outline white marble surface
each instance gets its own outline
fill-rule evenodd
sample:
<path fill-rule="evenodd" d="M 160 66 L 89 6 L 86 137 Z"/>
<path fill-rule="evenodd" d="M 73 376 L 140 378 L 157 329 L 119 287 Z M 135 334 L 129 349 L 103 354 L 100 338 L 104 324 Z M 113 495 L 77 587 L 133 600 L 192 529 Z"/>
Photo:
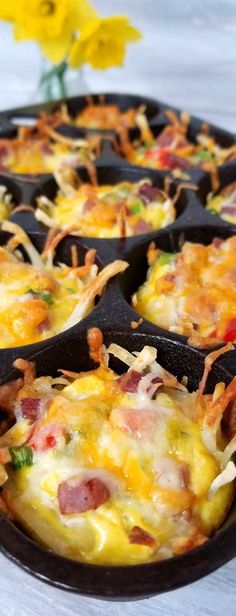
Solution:
<path fill-rule="evenodd" d="M 95 0 L 103 14 L 128 11 L 133 20 L 143 31 L 144 39 L 139 46 L 130 47 L 125 69 L 94 74 L 91 70 L 86 70 L 85 77 L 90 90 L 130 91 L 150 95 L 177 105 L 231 130 L 236 131 L 236 0 L 188 0 L 113 0 L 109 3 L 105 0 Z M 110 616 L 139 616 L 152 616 L 156 613 L 161 616 L 211 616 L 235 616 L 235 560 L 208 577 L 182 589 L 148 600 L 123 604 L 96 601 L 54 589 L 32 578 L 0 556 L 0 616 L 86 616 L 105 615 L 109 609 Z M 9 26 L 0 24 L 0 109 L 9 108 L 35 101 L 37 80 L 40 70 L 40 56 L 32 43 L 13 46 Z M 76 92 L 76 79 L 74 75 L 74 89 Z"/>

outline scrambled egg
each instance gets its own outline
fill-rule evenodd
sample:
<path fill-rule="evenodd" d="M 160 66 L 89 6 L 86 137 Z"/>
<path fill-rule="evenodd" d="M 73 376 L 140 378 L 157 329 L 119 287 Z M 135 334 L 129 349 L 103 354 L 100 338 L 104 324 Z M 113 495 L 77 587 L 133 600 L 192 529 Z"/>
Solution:
<path fill-rule="evenodd" d="M 232 182 L 224 187 L 221 191 L 217 194 L 210 193 L 207 198 L 206 209 L 213 213 L 218 215 L 222 218 L 228 222 L 235 224 L 236 222 L 236 183 Z"/>
<path fill-rule="evenodd" d="M 77 167 L 83 161 L 90 160 L 93 158 L 92 153 L 87 145 L 79 147 L 75 145 L 57 142 L 53 142 L 49 141 L 46 143 L 39 139 L 37 140 L 19 142 L 16 146 L 12 146 L 10 139 L 8 149 L 3 161 L 5 167 L 15 173 L 29 174 L 51 173 L 65 166 Z"/>
<path fill-rule="evenodd" d="M 99 272 L 97 266 L 94 262 L 96 252 L 92 249 L 86 253 L 85 265 L 68 266 L 64 264 L 53 265 L 54 250 L 53 246 L 41 257 L 31 242 L 29 238 L 20 227 L 10 222 L 4 222 L 4 229 L 16 234 L 16 243 L 22 243 L 35 265 L 23 261 L 20 254 L 16 255 L 7 247 L 0 247 L 0 291 L 1 295 L 0 318 L 1 327 L 0 332 L 0 348 L 19 346 L 34 343 L 48 338 L 76 324 L 92 310 L 96 296 L 101 293 L 107 281 L 117 273 L 121 272 L 129 265 L 123 261 L 115 260 Z"/>
<path fill-rule="evenodd" d="M 180 253 L 170 253 L 158 252 L 148 271 L 146 280 L 134 295 L 132 300 L 133 306 L 138 313 L 147 319 L 165 329 L 181 334 L 188 335 L 197 334 L 203 337 L 215 337 L 227 341 L 234 341 L 236 337 L 236 282 L 235 259 L 236 235 L 224 241 L 217 238 L 209 246 L 185 242 Z"/>
<path fill-rule="evenodd" d="M 11 512 L 35 539 L 47 547 L 64 556 L 95 564 L 137 564 L 167 557 L 200 544 L 221 524 L 231 503 L 233 491 L 232 484 L 221 487 L 212 498 L 208 498 L 209 487 L 219 472 L 219 462 L 206 448 L 202 441 L 200 426 L 194 418 L 195 394 L 163 387 L 154 400 L 143 394 L 123 391 L 115 373 L 108 369 L 100 368 L 80 376 L 71 383 L 45 394 L 45 379 L 37 379 L 33 384 L 22 389 L 16 406 L 17 424 L 4 437 L 6 443 L 17 446 L 19 439 L 19 424 L 22 430 L 30 428 L 32 435 L 27 445 L 33 449 L 33 464 L 9 472 L 9 478 L 3 489 L 3 497 Z M 110 497 L 98 506 L 79 513 L 63 513 L 60 505 L 59 486 L 75 477 L 88 478 L 97 477 L 109 487 Z M 29 396 L 47 398 L 46 410 L 37 420 L 33 431 L 29 420 L 20 417 L 21 400 Z M 181 548 L 182 544 L 187 541 L 187 548 Z"/>
<path fill-rule="evenodd" d="M 124 182 L 114 185 L 107 185 L 93 186 L 89 184 L 82 184 L 75 190 L 72 186 L 67 193 L 66 187 L 58 192 L 53 203 L 43 197 L 38 199 L 39 211 L 45 212 L 50 220 L 50 224 L 65 229 L 70 226 L 77 227 L 80 235 L 93 237 L 106 238 L 135 235 L 152 231 L 163 227 L 173 222 L 176 215 L 175 209 L 170 198 L 165 197 L 163 193 L 145 179 L 137 183 Z"/>

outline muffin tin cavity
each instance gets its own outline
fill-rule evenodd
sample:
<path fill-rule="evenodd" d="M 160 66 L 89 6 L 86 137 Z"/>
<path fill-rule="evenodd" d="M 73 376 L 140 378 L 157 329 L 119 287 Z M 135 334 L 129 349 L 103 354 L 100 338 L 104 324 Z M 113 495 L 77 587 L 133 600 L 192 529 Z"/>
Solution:
<path fill-rule="evenodd" d="M 200 132 L 214 138 L 217 145 L 227 149 L 233 147 L 236 143 L 235 136 L 226 130 L 218 128 L 212 125 L 208 125 L 204 129 L 205 123 L 198 119 L 191 117 L 187 127 L 186 137 L 190 144 L 196 145 L 198 143 L 197 138 Z M 185 177 L 191 180 L 198 180 L 205 171 L 201 167 L 200 162 L 196 165 L 194 164 L 188 168 L 188 166 L 185 167 L 185 158 L 180 157 L 179 166 L 172 161 L 166 164 L 166 169 L 163 161 L 161 164 L 165 173 L 171 173 L 176 177 Z M 154 141 L 162 132 L 164 128 L 174 126 L 164 112 L 159 118 L 159 121 L 150 126 Z M 139 127 L 134 129 L 129 129 L 127 134 L 128 138 L 128 144 L 136 146 L 150 142 L 150 136 L 143 141 Z M 118 138 L 118 144 L 117 149 L 122 156 L 128 160 L 129 164 L 133 164 L 129 145 L 127 145 L 127 139 L 122 136 Z M 176 154 L 178 159 L 182 152 L 177 148 L 174 152 L 174 158 Z M 161 146 L 164 150 L 166 145 L 168 151 L 168 144 L 161 144 Z M 203 159 L 202 164 L 208 163 L 208 160 Z M 218 167 L 224 166 L 222 161 Z M 147 166 L 153 167 L 150 162 Z M 140 165 L 145 166 L 145 161 Z M 171 107 L 169 111 L 174 111 Z M 176 114 L 177 119 L 180 114 Z M 234 152 L 234 157 L 236 156 L 236 152 Z M 181 159 L 183 164 L 181 164 Z"/>
<path fill-rule="evenodd" d="M 114 566 L 88 565 L 56 555 L 28 538 L 21 529 L 5 518 L 1 517 L 0 530 L 1 550 L 10 559 L 34 576 L 59 588 L 102 599 L 124 600 L 139 599 L 182 586 L 199 578 L 199 568 L 202 576 L 206 574 L 228 561 L 235 554 L 235 543 L 232 539 L 236 525 L 236 508 L 234 504 L 229 516 L 220 530 L 214 537 L 199 547 L 185 554 L 170 559 L 134 566 Z M 178 343 L 154 335 L 109 327 L 103 327 L 104 341 L 107 346 L 113 341 L 131 351 L 140 351 L 144 345 L 154 346 L 158 352 L 158 360 L 162 366 L 178 377 L 187 376 L 189 380 L 189 390 L 196 389 L 203 372 L 204 356 L 201 352 Z M 85 330 L 75 337 L 71 336 L 66 340 L 58 340 L 48 348 L 32 354 L 31 359 L 35 362 L 37 375 L 56 375 L 59 368 L 77 371 L 94 369 L 94 364 L 89 357 Z M 213 367 L 208 383 L 208 392 L 212 391 L 218 381 L 230 382 L 231 375 L 217 362 Z M 124 365 L 117 360 L 111 362 L 111 367 L 119 373 L 124 373 Z M 19 374 L 15 369 L 3 375 L 3 382 L 16 378 Z"/>
<path fill-rule="evenodd" d="M 168 253 L 175 253 L 181 251 L 184 242 L 191 242 L 206 245 L 210 244 L 216 238 L 224 240 L 232 236 L 234 232 L 219 225 L 189 226 L 164 232 L 160 232 L 153 241 L 156 247 L 161 251 Z M 138 244 L 125 255 L 130 265 L 129 267 L 119 279 L 119 288 L 126 302 L 131 305 L 133 294 L 137 292 L 140 286 L 145 282 L 147 275 L 147 271 L 149 267 L 147 259 L 147 251 L 151 241 L 146 240 Z M 163 329 L 147 320 L 148 327 L 162 335 L 170 336 L 178 340 L 186 340 L 186 337 Z M 136 321 L 140 316 L 136 311 Z M 132 309 L 135 311 L 135 307 Z"/>
<path fill-rule="evenodd" d="M 58 338 L 66 339 L 70 330 L 77 332 L 77 330 L 84 327 L 83 320 L 86 328 L 86 320 L 90 317 L 91 313 L 69 329 L 64 331 L 44 340 L 22 346 L 3 348 L 0 349 L 0 356 L 1 364 L 0 373 L 5 370 L 7 365 L 11 365 L 15 358 L 22 356 L 29 356 L 35 349 L 49 347 Z M 72 253 L 71 254 L 72 247 L 76 247 L 79 266 L 84 264 L 86 254 L 90 248 L 85 243 L 70 235 L 61 240 L 56 249 L 53 264 L 64 263 L 69 266 L 71 265 Z M 41 253 L 45 245 L 47 234 L 29 233 L 29 237 L 36 250 Z M 0 231 L 0 246 L 5 246 L 12 235 L 4 231 Z M 94 262 L 100 272 L 107 263 L 102 260 L 97 253 Z M 19 246 L 18 249 L 22 254 L 24 261 L 28 263 L 29 259 L 24 247 Z M 98 296 L 95 301 L 95 306 L 92 312 L 94 311 L 96 321 L 96 314 L 99 304 Z M 72 290 L 68 287 L 68 295 Z M 113 284 L 108 282 L 108 290 L 109 284 Z M 102 303 L 102 296 L 100 300 Z"/>
<path fill-rule="evenodd" d="M 4 220 L 9 218 L 16 207 L 22 203 L 23 193 L 21 189 L 20 185 L 11 178 L 4 175 L 0 174 L 0 224 Z"/>
<path fill-rule="evenodd" d="M 206 175 L 200 179 L 197 193 L 197 197 L 200 203 L 205 209 L 207 215 L 213 215 L 215 221 L 221 219 L 221 224 L 236 224 L 236 222 L 224 220 L 220 215 L 207 208 L 209 201 L 211 197 L 216 197 L 229 185 L 233 184 L 236 180 L 236 162 L 230 162 L 232 163 L 220 167 L 217 176 L 217 182 L 218 186 L 214 190 L 213 188 L 210 176 Z M 234 214 L 236 220 L 236 210 Z"/>
<path fill-rule="evenodd" d="M 144 170 L 138 167 L 114 166 L 99 166 L 97 169 L 97 178 L 98 186 L 114 185 L 125 182 L 134 184 L 147 181 L 153 187 L 165 192 L 165 196 L 160 194 L 160 205 L 157 210 L 157 216 L 152 205 L 152 214 L 153 218 L 151 224 L 143 222 L 140 227 L 140 220 L 146 220 L 146 212 L 150 211 L 149 203 L 154 199 L 158 199 L 158 193 L 152 196 L 152 187 L 146 196 L 142 197 L 142 193 L 137 190 L 137 198 L 133 197 L 133 202 L 138 208 L 135 218 L 131 218 L 134 232 L 137 226 L 136 237 L 148 233 L 153 233 L 155 229 L 150 227 L 156 224 L 158 229 L 173 223 L 175 219 L 182 215 L 186 208 L 188 203 L 188 198 L 185 190 L 179 191 L 177 184 L 172 182 L 166 193 L 163 174 L 149 170 Z M 37 209 L 40 205 L 40 198 L 45 197 L 53 203 L 60 189 L 55 178 L 49 177 L 44 181 L 37 184 L 36 188 L 32 186 L 32 193 L 30 199 L 30 205 Z M 106 207 L 111 208 L 111 214 L 115 207 L 119 208 L 124 206 L 126 197 L 121 197 L 110 204 L 107 202 Z M 89 183 L 90 179 L 88 171 L 82 168 L 78 170 L 79 179 L 84 183 Z M 129 224 L 129 215 L 132 215 L 132 210 L 126 208 L 124 233 L 130 235 Z M 79 214 L 77 219 L 74 212 L 70 222 L 69 215 L 66 219 L 66 226 L 80 224 L 81 214 Z M 109 239 L 109 225 L 105 218 L 104 227 L 104 233 Z M 37 213 L 35 221 L 32 217 L 32 224 L 38 229 L 38 224 L 37 220 L 43 220 Z M 50 206 L 44 208 L 43 201 L 41 201 L 43 210 L 50 219 Z M 70 197 L 75 213 L 76 201 L 76 194 Z M 176 202 L 172 205 L 171 201 L 168 203 L 168 194 L 171 200 L 177 195 Z M 166 202 L 161 215 L 162 209 L 161 201 Z M 83 232 L 83 236 L 89 235 L 89 224 L 88 226 L 88 232 Z M 116 215 L 113 219 L 113 225 L 116 224 Z M 84 198 L 84 206 L 87 201 L 86 195 Z M 90 205 L 93 206 L 91 193 Z M 53 225 L 57 223 L 51 219 Z M 90 224 L 93 224 L 93 217 Z M 99 226 L 97 233 L 100 233 Z"/>
<path fill-rule="evenodd" d="M 123 113 L 130 109 L 138 109 L 144 106 L 146 117 L 151 124 L 158 120 L 164 109 L 163 104 L 149 98 L 136 95 L 118 94 L 114 93 L 102 95 L 102 93 L 89 96 L 73 97 L 66 101 L 67 109 L 68 113 L 71 118 L 71 122 L 70 126 L 75 130 L 74 135 L 76 135 L 78 127 L 74 123 L 77 116 L 91 103 L 95 105 L 116 105 Z M 42 110 L 42 105 L 37 105 L 26 108 L 13 110 L 5 113 L 6 120 L 14 125 L 32 125 Z M 62 100 L 46 103 L 43 107 L 47 113 L 54 113 L 60 110 L 61 105 L 66 103 Z M 105 134 L 113 130 L 115 133 L 115 128 L 103 129 L 90 129 L 83 127 L 91 133 L 98 132 Z M 83 129 L 82 123 L 80 128 Z"/>

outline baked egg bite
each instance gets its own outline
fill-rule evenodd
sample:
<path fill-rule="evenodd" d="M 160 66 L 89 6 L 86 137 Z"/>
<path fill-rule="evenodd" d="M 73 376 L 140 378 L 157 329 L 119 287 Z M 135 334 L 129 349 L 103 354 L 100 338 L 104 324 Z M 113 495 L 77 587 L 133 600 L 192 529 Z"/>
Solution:
<path fill-rule="evenodd" d="M 123 181 L 113 185 L 105 184 L 99 185 L 95 175 L 90 176 L 94 183 L 85 183 L 80 180 L 79 174 L 72 170 L 66 170 L 55 174 L 55 179 L 60 187 L 53 201 L 42 195 L 37 200 L 36 218 L 51 228 L 55 227 L 66 229 L 71 225 L 76 229 L 79 235 L 91 237 L 106 238 L 124 237 L 137 235 L 154 231 L 172 223 L 176 219 L 175 197 L 171 198 L 167 192 L 153 185 L 151 180 L 145 178 L 137 182 Z"/>
<path fill-rule="evenodd" d="M 236 341 L 236 289 L 235 266 L 236 235 L 224 240 L 216 238 L 208 246 L 198 243 L 184 242 L 181 251 L 174 253 L 169 253 L 158 250 L 153 243 L 149 247 L 147 255 L 149 265 L 146 280 L 132 297 L 132 305 L 141 316 L 161 327 L 170 331 L 198 339 L 200 347 L 201 340 L 206 345 L 206 338 L 210 347 L 222 341 Z"/>
<path fill-rule="evenodd" d="M 206 209 L 214 214 L 216 214 L 226 221 L 231 223 L 236 224 L 236 181 L 233 181 L 220 190 L 218 193 L 209 193 L 207 198 Z"/>
<path fill-rule="evenodd" d="M 165 113 L 169 120 L 169 124 L 164 127 L 156 138 L 143 115 L 139 125 L 140 131 L 140 137 L 136 139 L 129 138 L 128 134 L 124 129 L 121 135 L 121 144 L 124 156 L 133 164 L 159 170 L 166 170 L 172 171 L 173 175 L 178 178 L 188 178 L 188 171 L 195 169 L 201 169 L 213 173 L 217 166 L 236 158 L 236 148 L 235 144 L 229 147 L 223 147 L 219 144 L 214 136 L 210 134 L 209 128 L 205 123 L 193 140 L 188 136 L 188 132 L 190 117 L 186 112 L 182 112 L 179 117 L 171 110 L 166 110 Z"/>
<path fill-rule="evenodd" d="M 235 458 L 235 437 L 231 441 L 221 433 L 220 424 L 225 408 L 236 395 L 236 378 L 226 387 L 224 383 L 218 383 L 211 395 L 203 392 L 212 361 L 232 347 L 230 343 L 205 359 L 205 370 L 198 390 L 190 393 L 186 386 L 157 362 L 157 349 L 145 345 L 141 352 L 129 352 L 115 343 L 105 348 L 101 331 L 95 327 L 87 332 L 91 356 L 100 366 L 88 372 L 73 372 L 62 369 L 56 378 L 49 376 L 37 378 L 33 364 L 21 359 L 14 364 L 24 376 L 0 388 L 1 405 L 7 407 L 10 422 L 16 422 L 0 436 L 0 451 L 1 507 L 39 543 L 61 555 L 84 562 L 102 565 L 122 565 L 144 563 L 163 559 L 189 551 L 205 542 L 222 523 L 230 507 L 234 493 L 233 480 L 236 475 Z M 128 366 L 128 370 L 119 375 L 109 368 L 108 361 L 111 354 Z"/>
<path fill-rule="evenodd" d="M 76 245 L 72 246 L 71 256 L 72 264 L 54 263 L 55 252 L 60 242 L 68 233 L 56 231 L 49 232 L 42 254 L 37 251 L 30 238 L 21 227 L 9 221 L 4 221 L 1 229 L 12 234 L 6 245 L 0 247 L 0 277 L 1 295 L 0 318 L 0 348 L 15 347 L 40 342 L 61 332 L 75 325 L 93 309 L 96 296 L 100 295 L 109 279 L 116 274 L 125 270 L 128 265 L 125 261 L 116 260 L 106 266 L 99 272 L 95 262 L 96 252 L 94 248 L 87 251 L 84 264 L 79 264 Z M 25 260 L 19 246 L 23 247 L 29 261 Z"/>

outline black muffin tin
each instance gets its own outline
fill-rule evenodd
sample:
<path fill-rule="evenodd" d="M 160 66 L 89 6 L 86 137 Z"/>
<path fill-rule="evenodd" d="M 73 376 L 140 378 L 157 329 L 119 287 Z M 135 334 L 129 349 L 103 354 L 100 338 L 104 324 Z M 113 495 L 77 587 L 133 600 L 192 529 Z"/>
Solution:
<path fill-rule="evenodd" d="M 214 237 L 227 238 L 236 232 L 236 228 L 205 209 L 206 196 L 212 190 L 210 175 L 201 171 L 193 171 L 189 174 L 197 189 L 193 191 L 190 184 L 182 190 L 176 205 L 177 217 L 174 223 L 158 231 L 139 236 L 122 239 L 106 239 L 68 236 L 58 245 L 55 260 L 70 263 L 70 246 L 76 244 L 81 263 L 87 249 L 94 247 L 97 251 L 97 264 L 100 269 L 116 258 L 128 260 L 130 266 L 125 272 L 109 282 L 105 291 L 92 312 L 79 323 L 65 332 L 43 342 L 18 348 L 0 350 L 0 382 L 4 383 L 16 376 L 17 372 L 12 370 L 12 362 L 17 357 L 25 357 L 36 361 L 37 374 L 56 374 L 58 367 L 77 371 L 91 369 L 93 364 L 89 357 L 86 339 L 87 329 L 92 326 L 98 326 L 103 331 L 106 344 L 116 342 L 131 351 L 140 350 L 146 343 L 158 348 L 158 361 L 179 378 L 185 375 L 189 378 L 189 389 L 196 389 L 202 374 L 206 352 L 188 347 L 186 337 L 166 331 L 145 320 L 136 330 L 131 328 L 131 321 L 138 321 L 139 316 L 130 305 L 131 296 L 145 279 L 148 266 L 146 256 L 148 245 L 153 240 L 161 250 L 176 252 L 185 240 L 208 244 Z M 20 529 L 2 515 L 0 519 L 0 549 L 11 560 L 42 580 L 61 588 L 94 597 L 112 600 L 123 600 L 143 598 L 176 588 L 195 580 L 219 567 L 236 555 L 236 502 L 224 524 L 208 542 L 186 554 L 159 562 L 125 567 L 94 566 L 65 559 L 45 549 L 34 542 Z M 34 176 L 1 173 L 0 184 L 4 184 L 12 194 L 15 206 L 21 203 L 33 209 L 13 212 L 9 219 L 25 228 L 36 247 L 41 251 L 49 230 L 35 219 L 34 212 L 38 197 L 43 194 L 53 199 L 58 188 L 51 173 Z M 180 182 L 172 179 L 170 173 L 154 171 L 128 164 L 114 149 L 114 133 L 102 139 L 102 153 L 96 163 L 98 182 L 114 184 L 124 180 L 134 182 L 149 177 L 157 187 L 163 188 L 166 176 L 171 179 L 170 195 L 174 195 Z M 217 381 L 224 380 L 227 384 L 236 372 L 236 350 L 221 357 L 214 365 L 208 380 L 208 391 L 212 390 Z M 52 103 L 0 113 L 1 136 L 13 136 L 16 130 L 9 118 L 33 116 L 44 110 L 51 111 L 58 103 Z M 156 133 L 166 124 L 165 108 L 170 107 L 156 101 L 149 101 L 151 111 L 149 117 Z M 220 188 L 236 179 L 236 162 L 221 166 L 219 170 Z M 120 103 L 123 108 L 148 102 L 144 98 L 121 95 L 107 95 L 106 100 Z M 235 142 L 235 136 L 215 127 L 209 127 L 223 146 Z M 77 97 L 68 100 L 69 110 L 74 113 L 85 105 L 85 97 Z M 77 137 L 78 129 L 83 137 L 88 131 L 64 126 L 60 129 Z M 111 366 L 120 373 L 127 368 L 117 360 L 112 359 Z M 201 124 L 201 120 L 193 119 L 190 124 L 190 130 L 197 132 Z M 87 169 L 79 169 L 81 179 L 89 181 Z M 7 241 L 9 234 L 0 231 L 0 245 Z"/>
<path fill-rule="evenodd" d="M 58 100 L 36 105 L 13 109 L 6 111 L 0 112 L 0 135 L 6 137 L 16 135 L 17 130 L 17 126 L 22 125 L 26 122 L 29 124 L 33 123 L 41 112 L 52 113 L 58 109 L 66 101 L 62 100 Z M 142 105 L 145 105 L 147 118 L 151 125 L 155 124 L 160 118 L 164 117 L 165 105 L 162 103 L 153 99 L 136 95 L 111 93 L 103 95 L 103 93 L 92 95 L 94 103 L 97 104 L 104 98 L 104 103 L 118 106 L 123 112 L 131 108 L 138 108 Z M 67 99 L 66 102 L 69 114 L 73 118 L 87 106 L 89 97 L 83 96 L 76 96 Z M 83 128 L 65 124 L 65 128 L 73 128 L 72 136 L 84 135 Z M 86 129 L 86 133 L 108 133 L 116 131 L 109 130 Z"/>

